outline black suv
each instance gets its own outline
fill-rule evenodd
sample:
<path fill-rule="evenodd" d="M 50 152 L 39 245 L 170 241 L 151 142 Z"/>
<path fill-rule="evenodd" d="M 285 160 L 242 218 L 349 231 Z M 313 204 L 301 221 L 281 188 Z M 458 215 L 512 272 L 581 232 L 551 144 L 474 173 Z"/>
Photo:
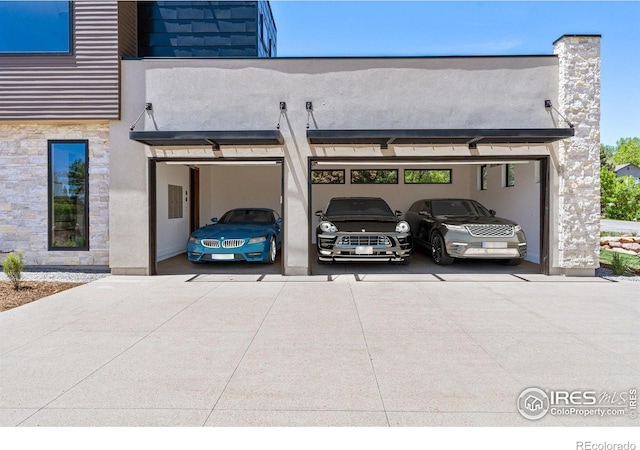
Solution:
<path fill-rule="evenodd" d="M 409 264 L 412 251 L 412 238 L 409 224 L 405 221 L 400 219 L 402 212 L 398 211 L 393 212 L 386 202 L 382 198 L 368 197 L 341 197 L 331 199 L 324 213 L 318 210 L 315 215 L 321 219 L 316 231 L 318 260 L 322 262 L 345 261 L 389 261 Z"/>

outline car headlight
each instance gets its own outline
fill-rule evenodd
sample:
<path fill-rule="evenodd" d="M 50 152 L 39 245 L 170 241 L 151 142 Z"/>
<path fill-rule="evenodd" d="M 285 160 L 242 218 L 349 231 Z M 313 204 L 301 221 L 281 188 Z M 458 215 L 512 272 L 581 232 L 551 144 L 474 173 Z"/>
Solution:
<path fill-rule="evenodd" d="M 334 233 L 338 231 L 337 227 L 332 223 L 330 222 L 325 221 L 321 222 L 319 226 L 321 231 L 326 232 Z"/>
<path fill-rule="evenodd" d="M 264 242 L 267 240 L 267 236 L 258 236 L 260 237 L 256 237 L 249 239 L 248 244 L 255 244 Z"/>
<path fill-rule="evenodd" d="M 445 223 L 444 225 L 448 230 L 462 232 L 468 232 L 467 228 L 465 226 L 461 225 L 457 225 L 447 224 Z"/>
<path fill-rule="evenodd" d="M 515 225 L 514 228 L 514 232 L 517 232 L 522 231 L 522 227 L 519 225 Z"/>
<path fill-rule="evenodd" d="M 197 237 L 191 236 L 190 236 L 188 241 L 189 243 L 198 244 L 200 243 L 200 241 Z"/>
<path fill-rule="evenodd" d="M 409 232 L 410 228 L 409 224 L 405 221 L 399 221 L 396 226 L 395 231 L 399 233 L 405 233 Z"/>

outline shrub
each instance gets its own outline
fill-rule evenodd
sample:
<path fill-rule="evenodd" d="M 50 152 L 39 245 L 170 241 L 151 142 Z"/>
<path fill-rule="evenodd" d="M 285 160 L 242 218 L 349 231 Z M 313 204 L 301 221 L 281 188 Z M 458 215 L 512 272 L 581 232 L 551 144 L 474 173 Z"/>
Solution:
<path fill-rule="evenodd" d="M 3 270 L 13 285 L 14 289 L 18 290 L 20 288 L 20 284 L 24 267 L 22 256 L 22 252 L 16 252 L 18 253 L 11 252 L 5 259 L 3 263 Z"/>
<path fill-rule="evenodd" d="M 625 274 L 629 272 L 629 267 L 622 256 L 620 252 L 614 252 L 613 256 L 612 254 L 611 267 L 614 275 L 621 275 Z"/>

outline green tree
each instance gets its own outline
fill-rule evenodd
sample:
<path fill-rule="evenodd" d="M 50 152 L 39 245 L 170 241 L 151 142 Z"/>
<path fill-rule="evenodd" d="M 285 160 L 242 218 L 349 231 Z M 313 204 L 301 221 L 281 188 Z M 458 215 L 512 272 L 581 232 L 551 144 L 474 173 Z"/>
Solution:
<path fill-rule="evenodd" d="M 640 184 L 633 176 L 627 176 L 618 178 L 614 173 L 605 169 L 601 171 L 601 206 L 604 217 L 609 219 L 624 220 L 636 220 L 640 219 Z"/>
<path fill-rule="evenodd" d="M 602 170 L 606 170 L 613 171 L 615 166 L 613 160 L 613 156 L 615 151 L 615 147 L 602 144 L 600 146 L 600 161 Z"/>
<path fill-rule="evenodd" d="M 617 141 L 614 153 L 612 159 L 614 164 L 616 165 L 632 163 L 639 167 L 640 167 L 640 138 L 635 137 L 633 138 L 623 138 Z"/>

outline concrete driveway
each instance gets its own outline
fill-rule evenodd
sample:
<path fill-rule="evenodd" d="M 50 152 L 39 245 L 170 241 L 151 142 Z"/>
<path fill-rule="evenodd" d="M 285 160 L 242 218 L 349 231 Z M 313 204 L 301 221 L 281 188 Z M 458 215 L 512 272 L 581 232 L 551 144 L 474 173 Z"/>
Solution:
<path fill-rule="evenodd" d="M 242 275 L 207 275 L 188 281 L 191 276 L 124 277 L 112 276 L 0 314 L 0 426 L 453 426 L 638 425 L 638 419 L 622 416 L 547 415 L 536 421 L 524 419 L 516 408 L 518 396 L 527 388 L 626 393 L 640 384 L 640 312 L 637 282 L 610 282 L 599 278 L 581 279 L 483 274 L 443 280 L 429 274 L 396 279 L 383 275 L 316 277 L 263 276 L 260 281 L 243 281 Z"/>

